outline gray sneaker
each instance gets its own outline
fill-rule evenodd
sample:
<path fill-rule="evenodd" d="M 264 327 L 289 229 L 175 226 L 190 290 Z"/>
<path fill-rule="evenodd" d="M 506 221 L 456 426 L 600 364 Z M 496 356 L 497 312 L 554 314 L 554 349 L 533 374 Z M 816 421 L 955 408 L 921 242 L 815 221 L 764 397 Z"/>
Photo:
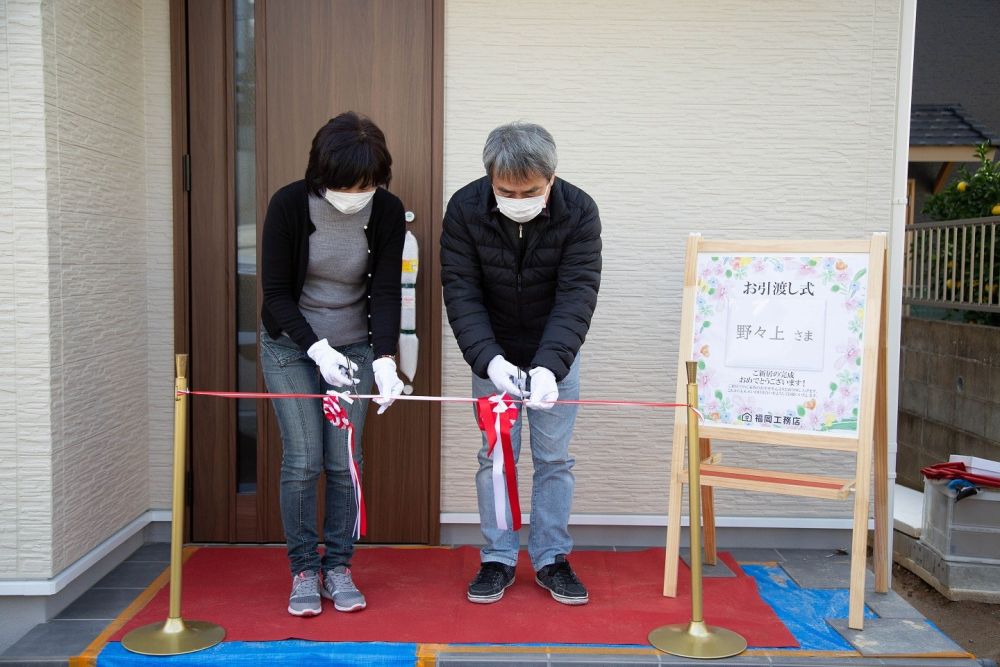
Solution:
<path fill-rule="evenodd" d="M 320 595 L 333 601 L 335 610 L 343 612 L 350 612 L 362 610 L 366 607 L 366 601 L 363 595 L 358 589 L 353 582 L 350 568 L 343 566 L 338 566 L 328 571 L 327 569 Z"/>
<path fill-rule="evenodd" d="M 304 571 L 293 577 L 287 612 L 295 616 L 314 616 L 320 614 L 322 610 L 320 592 L 320 579 L 318 573 L 314 571 Z"/>

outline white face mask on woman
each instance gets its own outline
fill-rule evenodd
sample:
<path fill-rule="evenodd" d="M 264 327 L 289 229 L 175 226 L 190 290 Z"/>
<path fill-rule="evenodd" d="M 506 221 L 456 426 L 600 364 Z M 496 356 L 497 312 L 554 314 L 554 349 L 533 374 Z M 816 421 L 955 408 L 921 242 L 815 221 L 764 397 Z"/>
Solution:
<path fill-rule="evenodd" d="M 534 197 L 522 198 L 511 198 L 499 196 L 494 192 L 499 210 L 505 216 L 517 223 L 525 223 L 537 217 L 546 206 L 546 199 L 551 187 L 551 181 L 543 194 Z"/>
<path fill-rule="evenodd" d="M 326 189 L 324 196 L 327 201 L 343 214 L 351 214 L 356 213 L 364 208 L 373 198 L 376 191 L 375 189 L 363 192 L 343 192 Z"/>

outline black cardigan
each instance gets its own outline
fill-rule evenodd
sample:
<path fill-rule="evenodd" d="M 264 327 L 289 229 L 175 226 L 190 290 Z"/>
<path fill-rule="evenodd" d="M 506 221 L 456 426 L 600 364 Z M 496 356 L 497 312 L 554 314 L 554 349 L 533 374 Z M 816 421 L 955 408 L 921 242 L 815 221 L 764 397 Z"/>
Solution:
<path fill-rule="evenodd" d="M 308 189 L 303 179 L 279 189 L 270 199 L 262 234 L 261 263 L 261 280 L 263 295 L 261 320 L 269 335 L 277 338 L 284 330 L 304 352 L 319 339 L 297 306 L 306 275 L 309 258 L 309 235 L 316 229 L 309 216 Z M 365 229 L 369 249 L 367 286 L 369 330 L 368 337 L 376 357 L 396 354 L 400 323 L 402 253 L 405 235 L 404 206 L 398 198 L 383 188 L 377 188 L 373 201 L 371 217 Z"/>

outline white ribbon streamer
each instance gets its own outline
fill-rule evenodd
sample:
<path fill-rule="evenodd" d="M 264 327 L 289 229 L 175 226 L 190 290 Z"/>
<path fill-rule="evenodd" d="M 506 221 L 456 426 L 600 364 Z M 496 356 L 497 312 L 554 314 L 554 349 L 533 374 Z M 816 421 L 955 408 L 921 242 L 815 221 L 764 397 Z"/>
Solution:
<path fill-rule="evenodd" d="M 494 504 L 497 527 L 503 530 L 509 529 L 506 519 L 507 491 L 504 475 L 504 466 L 503 447 L 501 431 L 501 415 L 506 411 L 507 407 L 503 400 L 503 396 L 494 396 L 489 399 L 497 403 L 494 409 L 496 416 L 494 428 L 496 438 L 491 456 L 492 462 L 492 473 Z"/>

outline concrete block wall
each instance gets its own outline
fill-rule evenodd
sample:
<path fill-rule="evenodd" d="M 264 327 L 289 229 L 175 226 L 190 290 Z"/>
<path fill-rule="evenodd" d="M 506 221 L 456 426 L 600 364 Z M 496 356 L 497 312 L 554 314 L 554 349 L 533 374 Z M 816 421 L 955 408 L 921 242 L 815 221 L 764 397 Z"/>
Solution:
<path fill-rule="evenodd" d="M 553 132 L 560 154 L 559 175 L 589 192 L 600 206 L 605 251 L 603 281 L 592 329 L 583 350 L 582 395 L 589 398 L 672 399 L 675 381 L 684 245 L 690 231 L 717 238 L 858 238 L 890 227 L 901 0 L 849 0 L 843 3 L 743 2 L 688 3 L 650 0 L 614 4 L 598 0 L 515 1 L 464 0 L 445 4 L 445 196 L 484 173 L 480 153 L 487 134 L 494 126 L 517 118 L 541 123 Z M 580 411 L 572 451 L 577 459 L 574 513 L 664 515 L 673 412 L 594 408 Z M 442 464 L 442 511 L 476 512 L 474 477 L 479 436 L 467 406 L 443 407 Z M 760 494 L 718 493 L 719 514 L 734 516 L 850 517 L 850 504 Z M 739 460 L 729 451 L 726 460 L 767 467 L 797 468 L 836 475 L 854 472 L 849 456 L 757 446 Z M 443 394 L 468 395 L 469 373 L 445 319 L 443 326 Z M 526 507 L 531 494 L 528 457 L 522 462 L 521 499 Z"/>
<path fill-rule="evenodd" d="M 0 398 L 0 569 L 0 578 L 45 578 L 52 577 L 150 508 L 150 469 L 164 454 L 151 454 L 151 443 L 169 446 L 170 432 L 154 437 L 150 409 L 151 387 L 161 388 L 153 406 L 168 412 L 172 373 L 167 352 L 172 338 L 169 146 L 169 29 L 166 0 L 25 0 L 0 2 L 3 13 L 3 84 L 0 94 L 0 136 L 4 136 L 0 180 L 11 186 L 0 194 L 0 270 L 12 276 L 3 282 L 0 310 L 4 310 L 0 372 L 15 380 Z"/>
<path fill-rule="evenodd" d="M 900 396 L 898 422 L 897 482 L 918 491 L 923 489 L 922 467 L 947 460 L 950 454 L 964 454 L 1000 461 L 1000 328 L 906 317 L 902 326 Z"/>

